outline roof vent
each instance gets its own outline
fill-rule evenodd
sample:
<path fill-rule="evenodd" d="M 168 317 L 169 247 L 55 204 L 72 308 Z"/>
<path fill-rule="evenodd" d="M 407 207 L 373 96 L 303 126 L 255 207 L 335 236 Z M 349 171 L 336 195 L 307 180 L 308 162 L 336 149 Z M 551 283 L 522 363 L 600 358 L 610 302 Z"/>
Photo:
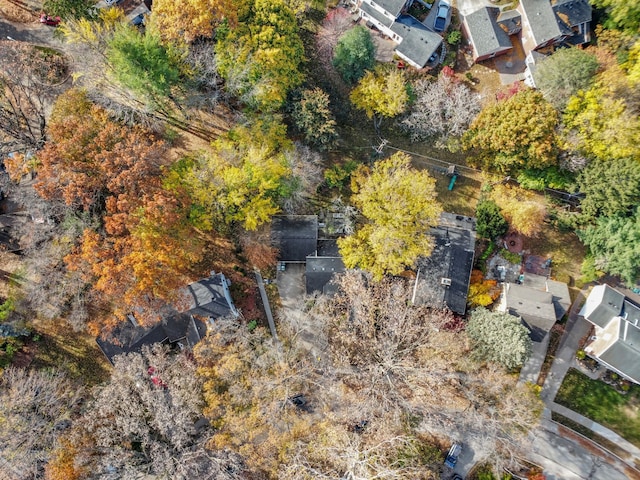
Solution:
<path fill-rule="evenodd" d="M 448 286 L 449 286 L 453 283 L 452 282 L 450 278 L 444 278 L 444 276 L 441 280 L 441 285 Z"/>

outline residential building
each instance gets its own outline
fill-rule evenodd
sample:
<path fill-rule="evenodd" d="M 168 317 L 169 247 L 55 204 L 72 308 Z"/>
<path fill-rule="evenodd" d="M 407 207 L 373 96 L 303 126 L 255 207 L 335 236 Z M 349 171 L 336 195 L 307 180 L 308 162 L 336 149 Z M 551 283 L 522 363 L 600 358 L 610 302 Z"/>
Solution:
<path fill-rule="evenodd" d="M 394 51 L 398 56 L 411 66 L 419 69 L 424 68 L 430 59 L 434 58 L 443 40 L 441 36 L 411 15 L 406 14 L 407 9 L 411 6 L 414 0 L 362 0 L 359 6 L 360 17 L 391 39 L 397 44 Z"/>
<path fill-rule="evenodd" d="M 498 23 L 498 18 L 500 15 L 500 9 L 493 7 L 483 7 L 468 15 L 463 18 L 463 29 L 473 49 L 473 59 L 478 62 L 512 51 L 513 47 L 508 34 Z M 514 10 L 515 13 L 519 16 L 519 12 Z"/>
<path fill-rule="evenodd" d="M 622 293 L 607 285 L 599 285 L 593 288 L 582 309 L 580 315 L 593 325 L 593 333 L 584 349 L 586 353 L 610 370 L 635 383 L 640 384 L 640 307 Z"/>

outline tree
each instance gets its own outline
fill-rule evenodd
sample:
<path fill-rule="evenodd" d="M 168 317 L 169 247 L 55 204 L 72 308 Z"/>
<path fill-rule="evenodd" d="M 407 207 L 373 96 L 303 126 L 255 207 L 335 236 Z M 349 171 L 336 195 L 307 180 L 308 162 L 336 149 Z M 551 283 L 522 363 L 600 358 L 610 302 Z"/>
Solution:
<path fill-rule="evenodd" d="M 535 237 L 541 230 L 546 214 L 546 207 L 544 203 L 541 199 L 537 198 L 535 194 L 519 188 L 502 185 L 495 185 L 491 193 L 491 198 L 499 207 L 503 216 L 514 230 L 526 236 Z"/>
<path fill-rule="evenodd" d="M 640 5 L 635 2 L 631 2 L 624 0 L 592 0 L 591 3 L 595 6 L 606 10 L 608 17 L 605 22 L 605 26 L 609 28 L 617 28 L 628 31 L 633 33 L 637 33 L 640 23 Z"/>
<path fill-rule="evenodd" d="M 423 141 L 431 136 L 446 142 L 451 137 L 460 137 L 481 109 L 477 96 L 463 83 L 453 77 L 440 74 L 436 82 L 420 79 L 413 87 L 413 94 L 416 98 L 411 107 L 411 111 L 401 122 L 402 128 L 408 132 L 412 141 Z"/>
<path fill-rule="evenodd" d="M 3 470 L 8 467 L 13 471 L 6 473 L 22 477 L 40 478 L 45 464 L 49 459 L 57 438 L 71 426 L 71 419 L 77 411 L 82 391 L 60 372 L 55 370 L 47 371 L 29 370 L 10 367 L 3 371 L 0 380 L 0 452 L 4 462 Z"/>
<path fill-rule="evenodd" d="M 325 92 L 318 88 L 311 90 L 304 90 L 298 100 L 294 102 L 292 113 L 292 117 L 294 125 L 304 136 L 306 142 L 315 146 L 321 150 L 326 150 L 332 147 L 337 138 L 336 123 L 329 107 L 329 97 Z"/>
<path fill-rule="evenodd" d="M 352 235 L 338 240 L 341 254 L 348 268 L 361 268 L 372 272 L 375 279 L 379 280 L 386 274 L 396 275 L 412 264 L 421 255 L 428 256 L 433 248 L 433 241 L 428 232 L 430 227 L 436 224 L 442 209 L 436 201 L 435 180 L 425 171 L 416 170 L 411 167 L 411 157 L 402 153 L 396 153 L 387 159 L 377 162 L 372 169 L 363 168 L 352 180 L 354 191 L 351 201 L 361 212 L 367 222 Z"/>
<path fill-rule="evenodd" d="M 564 109 L 569 98 L 580 90 L 585 90 L 590 86 L 599 67 L 597 58 L 592 54 L 577 48 L 564 48 L 556 51 L 537 66 L 534 75 L 536 86 L 543 94 L 546 99 L 560 111 Z"/>
<path fill-rule="evenodd" d="M 494 240 L 507 232 L 508 227 L 508 223 L 502 215 L 498 206 L 493 200 L 484 200 L 479 202 L 476 208 L 476 230 L 478 235 L 483 238 Z"/>
<path fill-rule="evenodd" d="M 543 168 L 556 164 L 555 131 L 558 124 L 558 115 L 552 105 L 546 101 L 541 93 L 528 88 L 504 100 L 485 106 L 474 121 L 463 139 L 466 147 L 479 149 L 485 157 L 485 161 L 491 168 L 504 173 L 517 171 L 523 168 Z"/>
<path fill-rule="evenodd" d="M 235 25 L 237 20 L 236 5 L 232 0 L 185 0 L 177 2 L 165 0 L 158 0 L 153 6 L 151 17 L 151 28 L 166 41 L 191 43 L 198 38 L 212 38 L 215 26 L 224 20 L 231 25 Z"/>
<path fill-rule="evenodd" d="M 218 28 L 217 33 L 218 40 L 216 51 L 218 56 L 220 73 L 227 83 L 227 88 L 240 96 L 242 100 L 255 109 L 272 111 L 280 107 L 285 101 L 288 93 L 302 83 L 304 77 L 300 68 L 304 60 L 304 46 L 300 37 L 296 17 L 283 0 L 255 0 L 254 5 L 245 12 L 239 12 L 239 25 L 235 28 Z"/>
<path fill-rule="evenodd" d="M 591 162 L 579 175 L 577 181 L 577 190 L 585 195 L 580 205 L 583 220 L 588 222 L 593 221 L 598 217 L 629 216 L 640 202 L 640 167 L 637 160 L 631 159 L 598 159 Z"/>
<path fill-rule="evenodd" d="M 501 287 L 497 287 L 497 280 L 485 280 L 482 271 L 478 270 L 473 270 L 471 274 L 468 298 L 468 304 L 473 307 L 486 307 L 492 304 L 500 296 Z"/>
<path fill-rule="evenodd" d="M 91 19 L 95 19 L 96 16 L 92 1 L 82 0 L 45 0 L 43 4 L 43 10 L 52 16 L 60 16 L 63 20 L 84 18 Z"/>
<path fill-rule="evenodd" d="M 596 220 L 595 225 L 589 226 L 583 230 L 578 232 L 579 238 L 588 246 L 590 251 L 595 258 L 595 267 L 610 274 L 619 276 L 630 285 L 634 285 L 640 276 L 640 265 L 638 261 L 640 254 L 640 215 L 637 210 L 632 217 L 602 217 Z"/>
<path fill-rule="evenodd" d="M 353 104 L 358 108 L 364 110 L 369 118 L 374 118 L 374 126 L 378 128 L 383 117 L 391 118 L 397 116 L 406 109 L 409 99 L 403 71 L 396 69 L 384 71 L 379 68 L 374 72 L 367 72 L 351 93 L 350 98 Z"/>
<path fill-rule="evenodd" d="M 196 375 L 196 367 L 186 354 L 169 354 L 163 346 L 156 344 L 152 348 L 144 347 L 142 353 L 131 353 L 117 357 L 110 381 L 97 389 L 79 424 L 74 444 L 84 440 L 78 461 L 87 463 L 91 473 L 89 478 L 114 478 L 129 480 L 145 475 L 184 480 L 195 478 L 210 479 L 234 479 L 243 466 L 239 456 L 227 451 L 210 451 L 205 447 L 213 432 L 212 427 L 202 419 L 203 398 L 201 394 L 202 382 Z"/>
<path fill-rule="evenodd" d="M 528 330 L 522 323 L 519 317 L 515 317 L 507 313 L 492 312 L 484 308 L 478 308 L 473 310 L 467 325 L 466 331 L 474 346 L 474 352 L 479 358 L 491 362 L 496 362 L 508 369 L 512 369 L 524 364 L 531 351 L 531 341 Z"/>
<path fill-rule="evenodd" d="M 363 26 L 356 26 L 342 35 L 338 41 L 335 50 L 333 60 L 333 64 L 346 82 L 350 84 L 354 84 L 364 76 L 365 72 L 373 67 L 375 63 L 375 47 L 372 40 L 370 32 Z"/>

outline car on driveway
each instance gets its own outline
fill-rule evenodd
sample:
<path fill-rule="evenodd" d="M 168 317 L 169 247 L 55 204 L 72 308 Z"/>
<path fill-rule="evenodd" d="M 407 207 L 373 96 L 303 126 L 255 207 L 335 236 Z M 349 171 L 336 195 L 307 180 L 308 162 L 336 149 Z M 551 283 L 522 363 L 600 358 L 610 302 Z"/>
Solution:
<path fill-rule="evenodd" d="M 449 3 L 445 0 L 440 0 L 437 11 L 436 17 L 434 23 L 434 30 L 437 32 L 444 32 L 447 20 L 451 7 Z"/>
<path fill-rule="evenodd" d="M 462 451 L 462 447 L 460 443 L 455 442 L 451 447 L 445 459 L 444 464 L 450 468 L 454 468 L 457 462 L 458 457 Z"/>
<path fill-rule="evenodd" d="M 60 23 L 61 19 L 59 16 L 53 17 L 48 15 L 44 13 L 43 12 L 40 16 L 40 23 L 51 26 L 56 26 Z"/>

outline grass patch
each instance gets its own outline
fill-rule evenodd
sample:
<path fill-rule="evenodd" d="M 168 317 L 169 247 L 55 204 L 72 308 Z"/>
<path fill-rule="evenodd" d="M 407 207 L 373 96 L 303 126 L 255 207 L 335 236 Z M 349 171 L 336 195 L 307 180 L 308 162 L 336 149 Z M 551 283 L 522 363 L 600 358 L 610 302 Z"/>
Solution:
<path fill-rule="evenodd" d="M 84 385 L 92 386 L 106 381 L 110 375 L 110 365 L 98 347 L 93 337 L 83 333 L 75 332 L 61 320 L 55 322 L 33 326 L 36 333 L 40 336 L 36 353 L 31 367 L 36 369 L 53 368 L 61 369 L 72 378 L 80 380 Z"/>
<path fill-rule="evenodd" d="M 562 405 L 595 421 L 614 431 L 633 444 L 640 447 L 640 417 L 639 413 L 640 401 L 640 387 L 632 386 L 628 394 L 624 395 L 617 392 L 614 388 L 600 381 L 592 380 L 575 369 L 570 369 L 565 377 L 556 397 L 555 402 Z"/>
<path fill-rule="evenodd" d="M 627 452 L 619 447 L 618 445 L 595 433 L 588 428 L 575 422 L 568 418 L 556 412 L 552 412 L 552 420 L 580 434 L 613 453 L 622 458 L 627 457 Z"/>
<path fill-rule="evenodd" d="M 581 267 L 586 251 L 585 247 L 574 233 L 570 232 L 561 232 L 552 226 L 545 223 L 541 232 L 536 238 L 526 238 L 524 247 L 536 255 L 548 258 L 552 257 L 552 277 L 570 281 L 566 283 L 572 284 L 571 280 L 581 277 Z"/>

